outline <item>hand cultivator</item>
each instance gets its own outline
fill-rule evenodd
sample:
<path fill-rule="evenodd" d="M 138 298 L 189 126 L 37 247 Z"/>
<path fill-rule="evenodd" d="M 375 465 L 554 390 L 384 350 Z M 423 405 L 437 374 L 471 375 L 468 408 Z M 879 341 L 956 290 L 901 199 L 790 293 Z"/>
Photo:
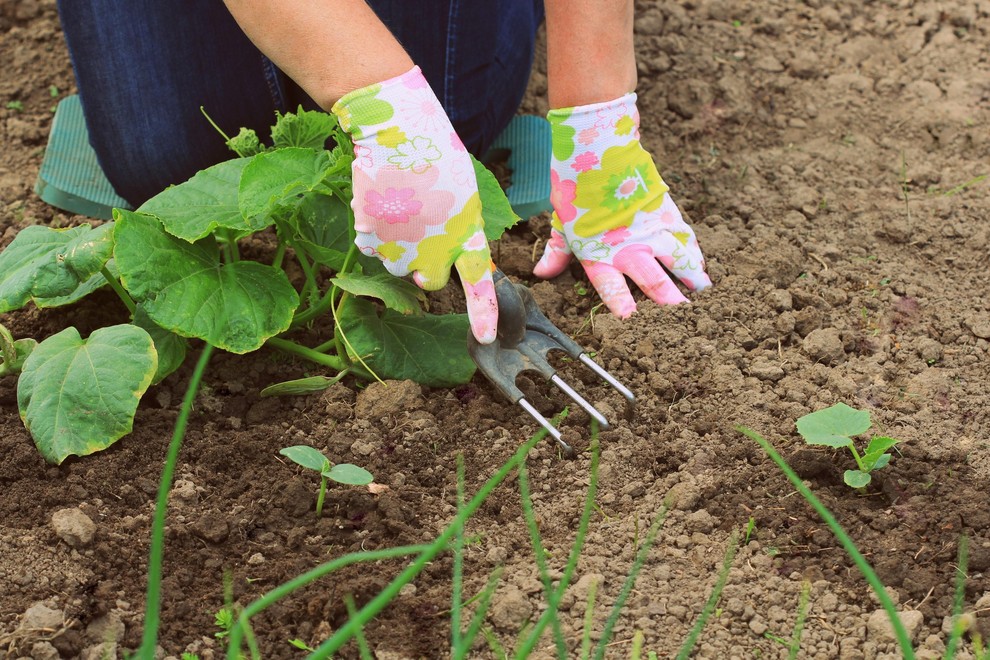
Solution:
<path fill-rule="evenodd" d="M 559 430 L 527 401 L 524 394 L 516 385 L 516 377 L 525 370 L 538 372 L 564 392 L 606 430 L 610 424 L 599 411 L 557 375 L 556 369 L 545 359 L 550 351 L 558 350 L 583 363 L 624 396 L 630 406 L 634 403 L 634 394 L 588 356 L 580 346 L 549 321 L 536 303 L 528 287 L 511 282 L 501 271 L 496 270 L 494 276 L 499 315 L 497 338 L 492 344 L 482 345 L 469 333 L 468 350 L 480 370 L 505 397 L 519 405 L 551 435 L 570 458 L 575 452 L 562 438 Z"/>

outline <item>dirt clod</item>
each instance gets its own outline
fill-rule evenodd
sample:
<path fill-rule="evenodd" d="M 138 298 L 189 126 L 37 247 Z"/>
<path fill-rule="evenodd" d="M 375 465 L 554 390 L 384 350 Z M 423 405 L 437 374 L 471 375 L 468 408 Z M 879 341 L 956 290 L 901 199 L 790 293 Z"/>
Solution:
<path fill-rule="evenodd" d="M 68 508 L 59 510 L 52 514 L 51 522 L 56 535 L 71 547 L 76 548 L 83 548 L 89 546 L 93 541 L 98 528 L 91 518 L 78 508 Z"/>

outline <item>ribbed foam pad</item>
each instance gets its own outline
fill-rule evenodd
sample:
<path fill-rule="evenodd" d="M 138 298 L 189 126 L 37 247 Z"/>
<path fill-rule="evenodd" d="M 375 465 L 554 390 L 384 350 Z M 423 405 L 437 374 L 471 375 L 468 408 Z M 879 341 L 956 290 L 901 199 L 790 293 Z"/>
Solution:
<path fill-rule="evenodd" d="M 483 160 L 488 163 L 498 160 L 508 151 L 507 166 L 512 170 L 511 184 L 505 191 L 513 210 L 521 217 L 526 219 L 552 209 L 550 202 L 550 172 L 551 132 L 549 122 L 542 117 L 530 115 L 517 115 L 493 144 Z"/>
<path fill-rule="evenodd" d="M 116 193 L 97 162 L 96 154 L 89 143 L 86 125 L 78 95 L 72 95 L 63 99 L 58 103 L 43 161 L 34 190 L 46 203 L 71 213 L 102 219 L 110 219 L 113 207 L 133 208 Z"/>

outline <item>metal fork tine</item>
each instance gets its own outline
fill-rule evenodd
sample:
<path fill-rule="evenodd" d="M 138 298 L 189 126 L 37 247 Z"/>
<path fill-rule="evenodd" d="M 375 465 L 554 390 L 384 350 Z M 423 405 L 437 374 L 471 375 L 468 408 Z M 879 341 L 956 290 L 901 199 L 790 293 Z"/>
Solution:
<path fill-rule="evenodd" d="M 625 397 L 630 404 L 635 401 L 635 397 L 632 392 L 613 377 L 610 373 L 605 370 L 585 353 L 582 353 L 579 357 L 580 361 L 593 370 L 593 371 Z"/>
<path fill-rule="evenodd" d="M 608 430 L 610 426 L 605 417 L 585 399 L 558 376 L 554 375 L 550 380 L 574 401 L 592 417 L 595 419 L 603 430 Z"/>
<path fill-rule="evenodd" d="M 574 451 L 572 447 L 565 442 L 562 438 L 561 432 L 553 426 L 551 422 L 548 420 L 538 411 L 524 398 L 518 400 L 518 404 L 550 434 L 561 447 L 568 456 L 573 455 Z"/>

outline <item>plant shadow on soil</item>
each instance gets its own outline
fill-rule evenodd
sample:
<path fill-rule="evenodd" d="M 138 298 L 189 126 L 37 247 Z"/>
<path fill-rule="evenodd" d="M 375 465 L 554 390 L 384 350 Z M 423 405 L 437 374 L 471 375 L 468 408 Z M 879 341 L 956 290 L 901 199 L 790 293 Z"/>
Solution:
<path fill-rule="evenodd" d="M 603 435 L 598 506 L 575 583 L 561 607 L 567 639 L 579 642 L 584 605 L 580 577 L 601 574 L 599 627 L 633 558 L 635 542 L 669 493 L 677 499 L 615 632 L 614 657 L 625 657 L 636 629 L 662 658 L 677 651 L 713 584 L 729 535 L 753 520 L 754 532 L 735 560 L 720 610 L 702 634 L 699 657 L 786 657 L 786 651 L 766 633 L 786 638 L 795 620 L 803 580 L 813 583 L 800 658 L 875 657 L 896 652 L 892 641 L 868 622 L 879 607 L 834 537 L 756 445 L 733 429 L 741 423 L 766 436 L 834 513 L 904 607 L 921 611 L 915 644 L 937 652 L 951 608 L 958 539 L 971 538 L 966 609 L 988 608 L 990 435 L 988 408 L 990 312 L 986 298 L 990 205 L 986 182 L 957 188 L 987 172 L 990 70 L 984 54 L 990 14 L 987 2 L 960 4 L 758 3 L 637 3 L 642 133 L 701 241 L 715 286 L 681 307 L 660 309 L 646 301 L 628 322 L 598 312 L 577 265 L 549 284 L 532 281 L 534 242 L 547 238 L 547 218 L 530 219 L 501 241 L 495 256 L 506 273 L 529 283 L 549 318 L 587 347 L 640 397 L 634 417 L 623 419 L 622 398 L 575 365 L 562 363 L 562 375 L 618 423 Z M 464 453 L 469 494 L 505 461 L 535 427 L 479 379 L 453 390 L 343 385 L 307 398 L 265 399 L 258 392 L 271 383 L 315 372 L 262 350 L 250 356 L 217 355 L 211 365 L 181 455 L 167 531 L 161 642 L 168 653 L 218 650 L 212 614 L 223 605 L 223 575 L 231 573 L 235 599 L 245 602 L 334 555 L 431 540 L 455 514 L 455 455 Z M 139 643 L 151 511 L 165 449 L 194 357 L 146 396 L 131 434 L 103 453 L 54 467 L 44 464 L 17 416 L 14 383 L 0 380 L 0 639 L 25 656 L 42 635 L 16 630 L 23 613 L 39 600 L 62 612 L 67 626 L 50 642 L 63 657 L 77 657 L 113 632 L 124 649 Z M 83 221 L 46 207 L 31 194 L 51 116 L 50 85 L 67 94 L 75 87 L 52 1 L 0 3 L 0 99 L 21 101 L 23 110 L 1 108 L 0 245 L 30 223 L 69 226 Z M 488 623 L 506 643 L 539 610 L 542 595 L 514 483 L 506 483 L 489 499 L 468 525 L 465 594 L 476 593 L 497 564 L 506 566 Z M 280 603 L 254 622 L 264 657 L 296 657 L 288 639 L 317 642 L 346 620 L 345 594 L 363 604 L 404 565 L 396 561 L 349 568 Z M 451 559 L 436 560 L 365 632 L 381 657 L 443 657 L 448 647 Z M 839 401 L 870 411 L 881 431 L 903 441 L 863 495 L 842 484 L 847 454 L 803 447 L 793 425 L 796 418 Z M 560 570 L 581 506 L 589 460 L 564 461 L 545 443 L 529 457 L 535 509 L 554 570 Z M 278 457 L 281 447 L 304 443 L 366 468 L 390 489 L 382 494 L 331 486 L 321 521 L 314 516 L 317 479 Z M 45 337 L 72 323 L 85 332 L 125 316 L 110 294 L 66 310 L 24 310 L 0 318 L 17 336 Z M 76 550 L 59 540 L 49 522 L 54 511 L 78 507 L 97 524 L 95 540 Z M 575 413 L 563 424 L 566 440 L 587 448 L 587 418 Z M 541 410 L 555 413 L 564 400 L 539 384 L 525 383 Z M 547 80 L 538 66 L 524 110 L 540 113 Z M 456 292 L 446 291 L 435 304 L 457 307 Z M 990 622 L 983 613 L 975 619 L 987 638 Z"/>

